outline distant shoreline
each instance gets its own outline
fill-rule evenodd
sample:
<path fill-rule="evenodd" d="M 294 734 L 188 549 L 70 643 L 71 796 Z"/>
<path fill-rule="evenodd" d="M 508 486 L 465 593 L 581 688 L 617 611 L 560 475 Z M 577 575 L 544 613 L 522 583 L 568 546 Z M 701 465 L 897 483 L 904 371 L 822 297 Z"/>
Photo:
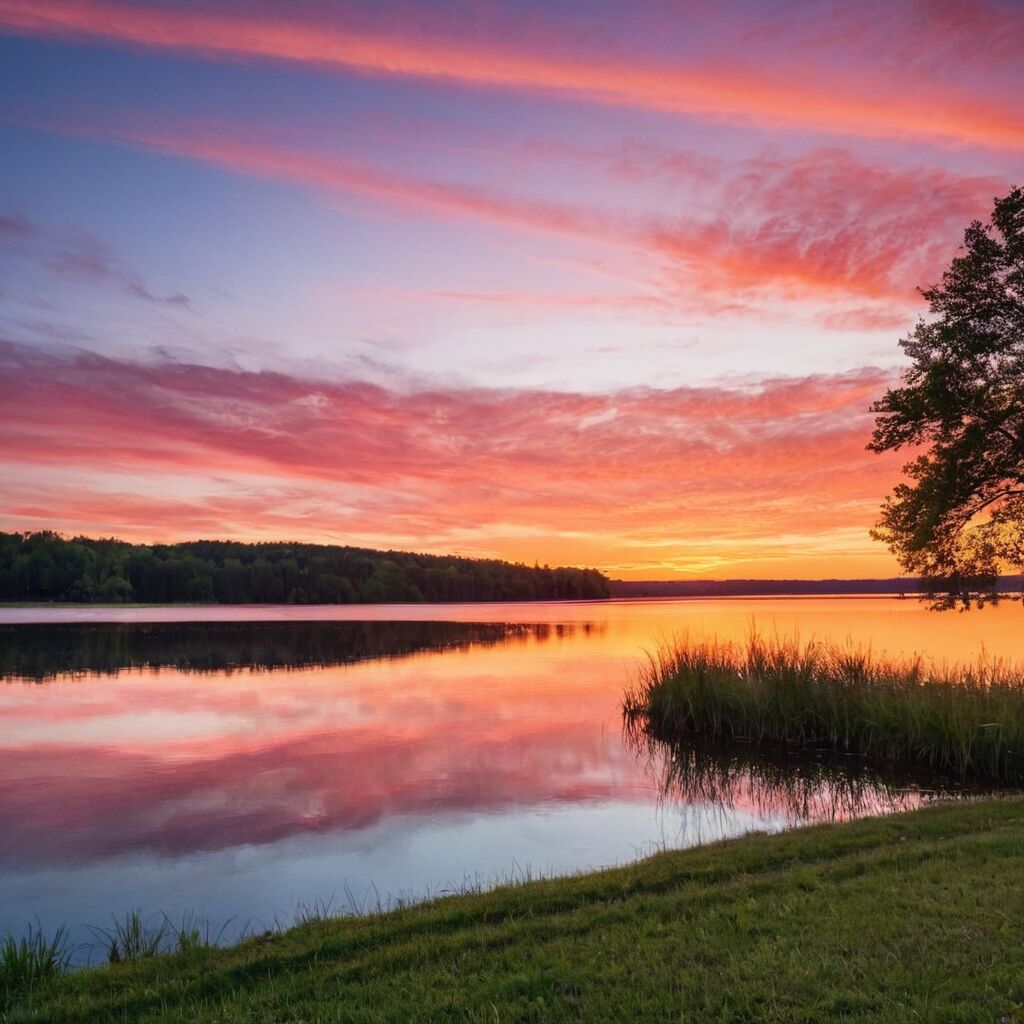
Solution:
<path fill-rule="evenodd" d="M 749 579 L 637 581 L 613 579 L 609 581 L 610 597 L 615 598 L 674 597 L 715 597 L 888 596 L 914 598 L 920 596 L 919 581 L 916 577 L 882 579 L 766 580 Z M 1013 576 L 1000 579 L 997 589 L 1003 594 L 1024 591 L 1024 576 Z"/>
<path fill-rule="evenodd" d="M 364 606 L 377 608 L 392 605 L 455 605 L 555 603 L 561 604 L 602 603 L 606 601 L 684 598 L 730 598 L 734 597 L 791 598 L 820 596 L 857 598 L 884 597 L 915 599 L 922 596 L 917 578 L 890 578 L 886 579 L 761 580 L 755 579 L 633 581 L 610 579 L 608 597 L 509 599 L 456 599 L 444 601 L 322 602 L 291 605 L 287 602 L 187 602 L 17 601 L 0 601 L 0 609 L 62 608 L 73 609 L 97 608 L 140 609 L 157 608 L 202 608 L 288 606 L 311 608 Z M 1003 577 L 996 586 L 1000 592 L 1009 595 L 1024 593 L 1024 576 Z"/>

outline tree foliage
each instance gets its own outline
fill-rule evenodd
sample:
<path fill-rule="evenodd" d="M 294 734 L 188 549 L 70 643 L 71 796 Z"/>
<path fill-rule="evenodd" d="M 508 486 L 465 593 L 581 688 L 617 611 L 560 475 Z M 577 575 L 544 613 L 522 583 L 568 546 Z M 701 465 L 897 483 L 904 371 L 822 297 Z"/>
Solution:
<path fill-rule="evenodd" d="M 918 575 L 937 608 L 995 602 L 998 575 L 1024 565 L 1024 189 L 1018 188 L 996 202 L 990 223 L 973 222 L 966 232 L 961 253 L 954 258 L 939 284 L 922 292 L 933 315 L 920 321 L 901 345 L 911 362 L 900 383 L 872 407 L 878 415 L 870 449 L 879 452 L 910 447 L 915 455 L 904 467 L 906 478 L 887 499 L 874 535 L 888 544 L 908 572 Z"/>
<path fill-rule="evenodd" d="M 199 541 L 168 545 L 132 544 L 114 539 L 67 538 L 50 531 L 31 533 L 0 533 L 0 601 L 26 601 L 220 603 L 350 603 L 482 601 L 607 598 L 609 581 L 597 569 L 534 567 L 501 561 L 313 544 L 261 543 L 253 544 L 225 541 Z"/>

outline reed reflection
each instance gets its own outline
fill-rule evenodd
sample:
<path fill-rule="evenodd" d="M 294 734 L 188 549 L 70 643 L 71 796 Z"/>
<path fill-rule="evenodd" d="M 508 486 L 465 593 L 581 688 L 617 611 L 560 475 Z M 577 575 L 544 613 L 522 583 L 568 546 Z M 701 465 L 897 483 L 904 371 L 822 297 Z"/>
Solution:
<path fill-rule="evenodd" d="M 787 825 L 830 822 L 909 810 L 934 800 L 961 797 L 979 792 L 939 776 L 887 766 L 879 769 L 861 759 L 778 749 L 771 750 L 738 744 L 710 743 L 689 739 L 669 741 L 655 737 L 636 719 L 625 722 L 626 745 L 643 763 L 665 801 L 678 806 L 702 804 L 726 812 L 740 810 L 752 813 L 760 818 L 781 820 Z"/>

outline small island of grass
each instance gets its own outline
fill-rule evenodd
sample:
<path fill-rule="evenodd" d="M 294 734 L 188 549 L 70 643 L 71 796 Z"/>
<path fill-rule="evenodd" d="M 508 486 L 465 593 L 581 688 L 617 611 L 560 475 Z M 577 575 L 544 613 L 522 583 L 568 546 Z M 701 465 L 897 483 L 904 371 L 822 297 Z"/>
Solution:
<path fill-rule="evenodd" d="M 625 696 L 624 711 L 629 729 L 669 743 L 690 739 L 746 743 L 758 747 L 782 746 L 857 755 L 874 762 L 924 768 L 959 780 L 1016 785 L 1024 781 L 1024 675 L 1019 668 L 981 661 L 972 666 L 942 668 L 920 660 L 893 660 L 875 656 L 871 652 L 827 644 L 765 639 L 754 635 L 744 647 L 714 642 L 682 642 L 664 647 L 650 659 L 637 685 Z"/>

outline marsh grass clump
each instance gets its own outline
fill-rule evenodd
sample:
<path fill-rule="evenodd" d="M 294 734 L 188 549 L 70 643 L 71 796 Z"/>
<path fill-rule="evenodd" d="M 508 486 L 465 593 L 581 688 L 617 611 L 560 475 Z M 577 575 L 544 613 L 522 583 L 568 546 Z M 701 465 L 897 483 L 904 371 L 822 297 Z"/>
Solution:
<path fill-rule="evenodd" d="M 125 913 L 123 919 L 113 918 L 110 928 L 93 928 L 111 964 L 125 961 L 152 958 L 165 951 L 169 941 L 176 939 L 181 947 L 183 935 L 178 934 L 166 916 L 154 924 L 147 923 L 137 908 Z M 183 923 L 182 931 L 185 935 L 187 943 L 191 941 L 190 929 Z M 197 945 L 201 936 L 197 933 L 195 937 Z"/>
<path fill-rule="evenodd" d="M 71 951 L 66 930 L 60 927 L 50 938 L 38 927 L 30 927 L 26 935 L 19 940 L 10 935 L 0 942 L 0 1012 L 17 998 L 32 990 L 35 986 L 65 972 L 71 959 Z"/>
<path fill-rule="evenodd" d="M 232 923 L 232 919 L 227 920 L 219 929 L 214 930 L 208 920 L 192 911 L 183 912 L 178 923 L 171 919 L 166 913 L 162 914 L 164 929 L 157 947 L 157 952 L 162 952 L 165 945 L 171 952 L 188 954 L 211 949 L 221 944 Z M 137 910 L 133 916 L 139 916 Z M 127 918 L 133 918 L 131 912 Z"/>
<path fill-rule="evenodd" d="M 1024 671 L 982 659 L 972 665 L 936 667 L 919 658 L 901 661 L 874 656 L 870 650 L 817 642 L 765 638 L 754 633 L 744 645 L 682 640 L 664 646 L 651 656 L 623 702 L 627 729 L 671 742 L 690 738 L 765 746 L 780 745 L 859 755 L 872 760 L 924 768 L 961 780 L 982 780 L 995 783 L 1024 783 Z"/>

